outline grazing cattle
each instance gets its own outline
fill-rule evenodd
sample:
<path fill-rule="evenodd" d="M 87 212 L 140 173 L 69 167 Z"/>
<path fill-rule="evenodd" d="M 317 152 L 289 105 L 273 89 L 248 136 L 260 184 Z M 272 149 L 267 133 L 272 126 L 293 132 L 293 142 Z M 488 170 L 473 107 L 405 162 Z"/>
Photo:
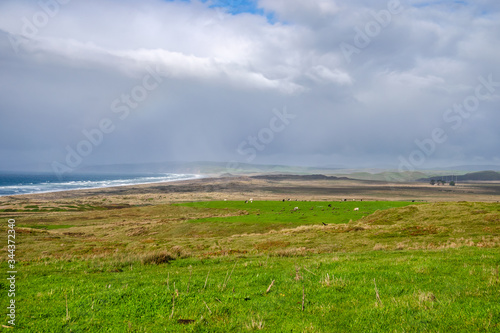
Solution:
<path fill-rule="evenodd" d="M 359 211 L 359 208 L 356 207 L 355 209 L 354 207 L 354 211 Z"/>
<path fill-rule="evenodd" d="M 328 207 L 332 207 L 331 204 L 328 204 Z"/>
<path fill-rule="evenodd" d="M 293 207 L 295 208 L 292 210 L 296 211 L 300 209 L 298 207 Z"/>
<path fill-rule="evenodd" d="M 246 200 L 245 203 L 246 205 L 248 202 L 248 200 Z"/>
<path fill-rule="evenodd" d="M 285 199 L 283 199 L 282 202 L 285 202 Z"/>

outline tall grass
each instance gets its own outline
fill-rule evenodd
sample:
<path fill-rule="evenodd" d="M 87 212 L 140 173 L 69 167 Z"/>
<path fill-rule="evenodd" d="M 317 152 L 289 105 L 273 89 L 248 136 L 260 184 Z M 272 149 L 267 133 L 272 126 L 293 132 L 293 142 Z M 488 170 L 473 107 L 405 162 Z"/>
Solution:
<path fill-rule="evenodd" d="M 132 267 L 119 272 L 102 271 L 84 272 L 85 265 L 78 261 L 63 261 L 43 263 L 33 263 L 19 267 L 18 287 L 21 291 L 17 299 L 19 306 L 17 330 L 22 331 L 52 332 L 67 331 L 200 331 L 204 332 L 257 330 L 330 332 L 335 331 L 494 331 L 500 329 L 500 304 L 498 300 L 498 257 L 496 249 L 463 247 L 458 249 L 414 251 L 382 251 L 357 253 L 317 254 L 301 257 L 270 257 L 263 261 L 261 257 L 200 259 L 192 258 L 178 259 L 161 264 L 144 265 L 139 261 L 132 263 Z M 105 259 L 98 259 L 106 266 Z"/>
<path fill-rule="evenodd" d="M 125 208 L 111 211 L 44 213 L 24 219 L 19 241 L 18 286 L 18 330 L 28 332 L 93 331 L 241 331 L 250 330 L 327 332 L 338 331 L 500 331 L 499 275 L 500 205 L 481 203 L 442 203 L 411 205 L 407 203 L 381 202 L 363 206 L 358 202 L 360 213 L 341 203 L 313 202 L 291 204 L 308 208 L 295 213 L 283 202 L 255 202 L 251 205 L 240 202 L 217 202 Z M 70 228 L 37 228 L 52 223 Z M 0 281 L 0 290 L 7 290 L 7 284 Z M 2 297 L 0 306 L 7 306 L 6 299 Z"/>

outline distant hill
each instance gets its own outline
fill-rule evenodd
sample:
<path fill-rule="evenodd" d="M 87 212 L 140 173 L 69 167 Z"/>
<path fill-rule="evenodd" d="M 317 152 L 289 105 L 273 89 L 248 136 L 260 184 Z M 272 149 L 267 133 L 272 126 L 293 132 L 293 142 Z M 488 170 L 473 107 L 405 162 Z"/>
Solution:
<path fill-rule="evenodd" d="M 422 170 L 410 172 L 399 172 L 395 170 L 365 169 L 344 169 L 305 167 L 281 165 L 264 165 L 243 163 L 231 164 L 223 162 L 210 162 L 200 161 L 198 162 L 165 162 L 155 163 L 121 164 L 90 166 L 78 169 L 74 172 L 83 173 L 109 173 L 113 174 L 144 173 L 168 173 L 191 174 L 217 175 L 226 177 L 242 175 L 275 175 L 278 177 L 285 177 L 282 175 L 313 175 L 308 179 L 328 179 L 328 176 L 343 177 L 360 180 L 390 182 L 398 182 L 429 181 L 432 179 L 451 178 L 451 174 L 458 175 L 458 180 L 462 181 L 469 180 L 499 180 L 498 172 L 492 171 L 467 174 L 459 171 L 438 171 Z"/>
<path fill-rule="evenodd" d="M 114 174 L 127 173 L 168 173 L 191 174 L 218 175 L 228 177 L 242 175 L 276 175 L 281 178 L 285 175 L 314 175 L 309 179 L 319 179 L 320 175 L 326 180 L 328 176 L 343 177 L 361 180 L 389 182 L 411 182 L 415 181 L 428 182 L 432 179 L 437 180 L 451 180 L 452 175 L 458 181 L 485 181 L 500 180 L 500 173 L 495 171 L 485 171 L 466 173 L 462 171 L 428 170 L 422 170 L 410 172 L 399 172 L 395 170 L 367 169 L 343 169 L 307 167 L 280 165 L 265 165 L 242 163 L 233 164 L 222 162 L 212 162 L 201 161 L 197 162 L 170 162 L 127 164 L 122 164 L 87 166 L 74 171 L 78 173 L 109 173 Z"/>
<path fill-rule="evenodd" d="M 500 165 L 459 165 L 457 166 L 453 166 L 441 168 L 434 168 L 431 170 L 452 170 L 470 172 L 477 172 L 487 170 L 500 171 Z"/>
<path fill-rule="evenodd" d="M 278 174 L 274 174 L 272 175 L 262 175 L 252 176 L 250 177 L 255 179 L 276 180 L 335 180 L 348 179 L 350 178 L 342 177 L 328 176 L 320 174 L 304 175 L 300 175 Z"/>
<path fill-rule="evenodd" d="M 482 171 L 478 172 L 468 173 L 462 176 L 458 176 L 456 180 L 465 181 L 491 181 L 500 180 L 500 172 L 492 171 Z"/>
<path fill-rule="evenodd" d="M 347 174 L 342 175 L 352 179 L 365 180 L 379 181 L 396 182 L 405 182 L 414 181 L 421 178 L 428 176 L 426 173 L 416 171 L 412 172 L 396 172 L 387 171 L 383 172 L 376 173 L 362 172 L 355 172 Z"/>
<path fill-rule="evenodd" d="M 242 163 L 232 164 L 221 162 L 164 162 L 162 163 L 123 164 L 91 166 L 79 169 L 78 172 L 83 173 L 176 173 L 209 174 L 220 174 L 225 176 L 247 174 L 282 174 L 286 173 L 291 174 L 304 174 L 327 173 L 332 173 L 336 169 L 322 169 L 305 167 L 278 165 L 263 165 Z"/>
<path fill-rule="evenodd" d="M 478 172 L 474 172 L 456 176 L 454 175 L 450 175 L 434 177 L 424 178 L 419 179 L 418 181 L 427 182 L 431 181 L 432 179 L 437 180 L 441 179 L 446 180 L 467 181 L 500 181 L 500 172 L 492 171 L 480 171 Z"/>

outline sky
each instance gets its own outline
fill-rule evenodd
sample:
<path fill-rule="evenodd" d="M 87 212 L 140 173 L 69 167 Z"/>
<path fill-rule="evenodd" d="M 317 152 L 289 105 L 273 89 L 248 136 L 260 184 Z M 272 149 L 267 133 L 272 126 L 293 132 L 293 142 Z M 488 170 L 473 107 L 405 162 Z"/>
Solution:
<path fill-rule="evenodd" d="M 228 162 L 233 168 L 242 163 L 345 167 L 392 167 L 402 171 L 459 165 L 500 165 L 500 2 L 492 0 L 463 1 L 429 0 L 350 1 L 330 0 L 140 0 L 47 0 L 35 1 L 3 0 L 0 6 L 0 170 L 51 170 L 59 174 L 72 172 L 89 165 L 183 161 L 205 161 Z"/>

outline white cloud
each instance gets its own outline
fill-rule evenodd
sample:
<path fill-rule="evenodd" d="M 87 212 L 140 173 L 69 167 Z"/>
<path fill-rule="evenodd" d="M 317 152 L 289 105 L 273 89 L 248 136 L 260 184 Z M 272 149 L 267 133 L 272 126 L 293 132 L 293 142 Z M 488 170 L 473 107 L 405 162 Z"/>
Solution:
<path fill-rule="evenodd" d="M 294 23 L 306 23 L 310 24 L 319 19 L 322 20 L 328 18 L 330 18 L 339 12 L 339 7 L 335 0 L 311 0 L 307 1 L 297 0 L 259 0 L 259 5 L 265 9 L 273 12 L 277 15 L 279 19 L 286 21 L 290 21 Z"/>
<path fill-rule="evenodd" d="M 129 149 L 148 158 L 160 149 L 180 159 L 206 155 L 209 150 L 215 159 L 234 154 L 239 143 L 269 121 L 270 110 L 286 106 L 301 119 L 281 133 L 258 157 L 270 162 L 272 156 L 281 156 L 285 160 L 305 160 L 294 151 L 326 161 L 330 158 L 352 160 L 351 154 L 369 154 L 371 159 L 393 157 L 414 149 L 413 142 L 440 124 L 444 109 L 462 100 L 476 85 L 478 76 L 491 74 L 499 82 L 500 22 L 497 5 L 487 1 L 466 5 L 449 6 L 445 3 L 422 6 L 420 2 L 404 3 L 405 10 L 396 16 L 348 64 L 339 47 L 341 42 L 353 43 L 356 26 L 361 28 L 375 18 L 369 14 L 386 8 L 388 2 L 312 0 L 261 0 L 257 3 L 267 14 L 274 13 L 274 22 L 269 22 L 264 16 L 248 13 L 233 15 L 198 1 L 92 1 L 69 1 L 21 46 L 19 55 L 13 51 L 5 33 L 0 32 L 0 62 L 3 72 L 0 82 L 0 107 L 6 120 L 0 126 L 0 151 L 13 142 L 5 137 L 20 119 L 43 119 L 43 115 L 60 116 L 57 121 L 47 121 L 46 133 L 32 125 L 23 135 L 25 141 L 16 145 L 20 151 L 35 146 L 51 147 L 49 157 L 78 139 L 78 128 L 100 121 L 97 115 L 109 113 L 109 104 L 143 75 L 146 67 L 158 68 L 165 76 L 165 87 L 158 90 L 136 115 L 136 121 L 124 124 L 105 145 L 111 154 Z M 0 1 L 0 29 L 11 34 L 22 34 L 25 21 L 41 10 L 37 1 Z M 457 148 L 459 139 L 470 142 L 460 157 L 471 156 L 472 147 L 481 145 L 480 139 L 471 135 L 474 131 L 495 132 L 495 121 L 470 123 L 472 130 L 452 136 L 446 144 Z M 146 131 L 155 139 L 147 149 L 134 148 L 132 136 Z M 499 102 L 496 96 L 481 106 L 481 115 L 492 120 Z M 204 142 L 205 149 L 182 142 Z M 28 154 L 19 152 L 19 160 L 26 161 Z M 498 152 L 489 151 L 491 159 L 498 157 Z M 345 145 L 346 137 L 355 138 Z"/>
<path fill-rule="evenodd" d="M 349 74 L 338 69 L 331 70 L 321 65 L 313 66 L 306 75 L 313 79 L 313 80 L 325 83 L 327 82 L 334 83 L 341 85 L 349 85 L 353 83 L 352 79 Z"/>
<path fill-rule="evenodd" d="M 20 45 L 22 50 L 51 62 L 54 56 L 60 63 L 85 66 L 94 65 L 120 69 L 124 72 L 133 72 L 146 66 L 158 66 L 175 78 L 219 79 L 226 77 L 232 85 L 240 85 L 244 87 L 275 89 L 284 93 L 294 93 L 304 89 L 298 84 L 290 81 L 288 65 L 277 69 L 259 56 L 272 56 L 268 52 L 283 53 L 288 46 L 286 29 L 266 24 L 264 18 L 248 16 L 240 20 L 230 17 L 220 21 L 216 11 L 208 8 L 200 3 L 195 3 L 192 8 L 184 4 L 149 1 L 144 5 L 140 5 L 137 11 L 125 11 L 122 5 L 110 2 L 105 2 L 106 10 L 97 12 L 97 17 L 90 22 L 85 15 L 90 9 L 85 7 L 83 12 L 79 11 L 81 6 L 61 8 L 61 20 L 54 19 L 48 27 Z M 7 32 L 16 33 L 15 23 L 11 22 L 1 27 Z M 105 13 L 124 14 L 110 23 Z M 90 3 L 90 7 L 97 11 L 98 3 Z M 275 45 L 276 40 L 286 45 Z M 22 35 L 23 30 L 22 26 L 17 32 Z M 98 29 L 106 33 L 97 33 Z"/>

